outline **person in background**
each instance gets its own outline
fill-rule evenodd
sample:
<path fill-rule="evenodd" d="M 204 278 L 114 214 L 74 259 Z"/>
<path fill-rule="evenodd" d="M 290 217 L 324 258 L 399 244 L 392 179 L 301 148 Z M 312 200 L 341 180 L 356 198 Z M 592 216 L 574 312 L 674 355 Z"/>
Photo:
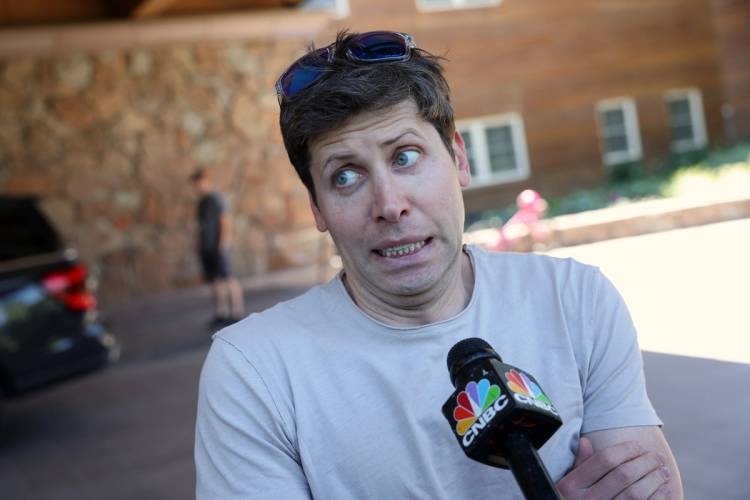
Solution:
<path fill-rule="evenodd" d="M 211 322 L 211 327 L 221 327 L 236 322 L 244 316 L 244 306 L 242 292 L 239 282 L 231 273 L 230 252 L 232 237 L 231 221 L 223 198 L 215 189 L 211 178 L 208 172 L 199 168 L 192 174 L 191 179 L 200 197 L 197 212 L 198 232 L 197 247 L 205 281 L 212 285 L 214 308 L 214 316 Z"/>

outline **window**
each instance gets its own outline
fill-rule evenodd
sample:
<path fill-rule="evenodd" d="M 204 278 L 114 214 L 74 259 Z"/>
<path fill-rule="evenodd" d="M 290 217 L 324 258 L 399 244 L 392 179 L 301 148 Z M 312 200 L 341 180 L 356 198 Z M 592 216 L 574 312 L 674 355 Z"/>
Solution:
<path fill-rule="evenodd" d="M 301 9 L 314 10 L 326 10 L 332 13 L 336 19 L 340 19 L 348 17 L 350 13 L 349 3 L 348 0 L 305 0 L 301 5 Z"/>
<path fill-rule="evenodd" d="M 470 187 L 475 187 L 517 181 L 527 178 L 529 174 L 529 166 L 525 135 L 521 118 L 519 114 L 508 114 L 458 121 L 457 128 L 461 133 L 466 145 L 472 176 L 472 183 Z"/>
<path fill-rule="evenodd" d="M 617 98 L 600 101 L 596 107 L 603 159 L 605 165 L 613 165 L 637 160 L 641 158 L 642 153 L 637 115 L 634 101 L 630 98 Z"/>
<path fill-rule="evenodd" d="M 436 10 L 445 10 L 456 9 L 473 8 L 499 5 L 503 0 L 416 0 L 416 4 L 419 10 L 429 11 Z"/>
<path fill-rule="evenodd" d="M 672 136 L 671 149 L 676 152 L 683 152 L 702 148 L 706 146 L 707 140 L 701 94 L 698 89 L 681 89 L 669 91 L 664 95 L 667 103 Z"/>

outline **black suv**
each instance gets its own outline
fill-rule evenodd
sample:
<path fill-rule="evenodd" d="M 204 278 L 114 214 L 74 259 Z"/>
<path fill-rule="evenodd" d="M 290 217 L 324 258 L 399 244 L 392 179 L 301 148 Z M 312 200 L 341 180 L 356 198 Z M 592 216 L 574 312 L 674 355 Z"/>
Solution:
<path fill-rule="evenodd" d="M 38 208 L 33 198 L 16 198 L 0 197 L 0 399 L 18 395 L 84 372 L 99 368 L 116 359 L 120 349 L 113 338 L 97 320 L 97 304 L 86 267 L 78 261 L 76 251 L 65 246 L 54 229 Z"/>

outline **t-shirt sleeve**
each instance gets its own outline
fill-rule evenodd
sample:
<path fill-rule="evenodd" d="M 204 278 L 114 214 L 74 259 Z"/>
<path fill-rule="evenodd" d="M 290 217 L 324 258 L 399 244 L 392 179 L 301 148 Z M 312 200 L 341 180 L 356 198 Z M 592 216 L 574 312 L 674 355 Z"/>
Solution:
<path fill-rule="evenodd" d="M 256 369 L 234 345 L 216 336 L 201 372 L 199 387 L 195 448 L 196 478 L 196 500 L 220 499 L 225 500 L 239 499 L 248 500 L 307 500 L 311 498 L 309 487 L 302 469 L 289 422 L 285 422 L 264 381 Z"/>
<path fill-rule="evenodd" d="M 588 348 L 589 356 L 585 369 L 583 389 L 584 415 L 581 432 L 586 433 L 599 430 L 634 426 L 662 424 L 647 396 L 642 358 L 637 341 L 636 332 L 629 312 L 621 296 L 612 283 L 597 269 L 592 269 L 590 286 Z"/>

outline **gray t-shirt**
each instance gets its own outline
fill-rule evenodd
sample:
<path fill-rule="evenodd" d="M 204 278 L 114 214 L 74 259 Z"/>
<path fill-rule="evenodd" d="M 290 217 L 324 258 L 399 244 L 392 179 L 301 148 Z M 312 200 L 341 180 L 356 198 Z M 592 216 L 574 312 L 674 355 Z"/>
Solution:
<path fill-rule="evenodd" d="M 453 318 L 426 326 L 401 328 L 384 325 L 362 312 L 350 298 L 339 278 L 217 333 L 201 374 L 195 448 L 198 499 L 424 499 L 523 498 L 510 472 L 471 461 L 464 455 L 440 409 L 453 390 L 446 367 L 446 354 L 457 341 L 469 337 L 481 337 L 490 343 L 506 362 L 532 373 L 561 414 L 564 424 L 539 452 L 554 480 L 558 480 L 573 464 L 580 434 L 602 429 L 661 424 L 648 400 L 636 335 L 625 304 L 611 283 L 595 268 L 572 261 L 534 255 L 493 253 L 467 246 L 475 272 L 475 285 L 469 305 Z"/>

